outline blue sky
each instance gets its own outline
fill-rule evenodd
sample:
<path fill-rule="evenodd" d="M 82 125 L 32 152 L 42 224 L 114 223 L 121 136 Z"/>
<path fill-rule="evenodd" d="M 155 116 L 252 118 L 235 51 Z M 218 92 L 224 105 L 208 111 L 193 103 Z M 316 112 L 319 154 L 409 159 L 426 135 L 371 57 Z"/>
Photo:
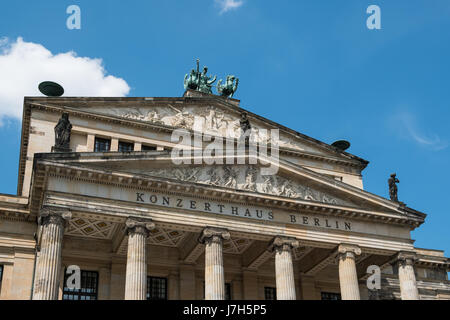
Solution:
<path fill-rule="evenodd" d="M 183 76 L 192 68 L 197 57 L 209 67 L 210 72 L 222 78 L 227 74 L 234 74 L 240 78 L 240 87 L 236 95 L 244 108 L 327 143 L 346 138 L 353 144 L 349 152 L 371 161 L 364 173 L 365 190 L 388 198 L 387 180 L 390 173 L 396 172 L 400 181 L 399 198 L 409 206 L 428 214 L 426 223 L 412 234 L 418 247 L 445 249 L 447 257 L 450 252 L 450 211 L 448 207 L 450 172 L 449 88 L 450 62 L 450 2 L 446 0 L 398 0 L 394 1 L 332 0 L 271 1 L 251 0 L 143 1 L 139 0 L 77 1 L 48 0 L 34 1 L 17 0 L 2 3 L 0 14 L 0 45 L 9 46 L 22 36 L 23 42 L 39 44 L 55 55 L 72 51 L 79 57 L 100 58 L 108 75 L 113 75 L 118 94 L 132 96 L 181 96 L 183 92 Z M 11 93 L 0 92 L 0 102 L 16 98 L 17 102 L 6 102 L 0 109 L 0 140 L 5 151 L 0 158 L 0 164 L 3 169 L 0 184 L 0 193 L 16 194 L 21 123 L 19 117 L 23 95 L 35 95 L 28 86 L 15 97 L 1 97 Z M 68 30 L 66 26 L 66 8 L 74 3 L 81 8 L 82 30 Z M 381 30 L 367 30 L 367 6 L 375 4 L 381 8 Z M 14 73 L 0 71 L 0 78 L 18 88 L 23 84 Z M 123 87 L 118 79 L 123 79 L 129 87 Z"/>

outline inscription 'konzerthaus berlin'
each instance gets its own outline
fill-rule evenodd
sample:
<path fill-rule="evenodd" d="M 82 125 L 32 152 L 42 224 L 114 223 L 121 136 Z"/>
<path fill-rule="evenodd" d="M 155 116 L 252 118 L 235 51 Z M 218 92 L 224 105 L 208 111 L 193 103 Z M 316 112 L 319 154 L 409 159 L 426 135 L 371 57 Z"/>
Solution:
<path fill-rule="evenodd" d="M 212 80 L 203 72 L 193 70 L 186 78 L 186 91 L 182 98 L 83 98 L 47 97 L 25 98 L 17 195 L 0 195 L 0 299 L 183 299 L 250 299 L 450 299 L 450 286 L 447 277 L 449 262 L 442 251 L 416 248 L 410 233 L 425 222 L 425 215 L 402 203 L 363 190 L 362 174 L 368 162 L 343 150 L 303 135 L 243 109 L 238 100 L 230 98 L 237 88 L 237 80 L 230 75 L 220 91 L 225 97 L 209 94 Z M 171 135 L 180 128 L 195 137 L 194 119 L 201 122 L 208 135 L 225 137 L 229 130 L 257 133 L 272 130 L 279 130 L 279 165 L 276 174 L 265 175 L 260 161 L 236 162 L 233 154 L 224 154 L 222 163 L 188 161 L 178 164 L 171 162 L 171 151 L 176 148 Z M 378 265 L 382 271 L 381 289 L 369 291 L 366 284 L 367 266 Z M 78 290 L 67 289 L 66 282 L 74 265 L 79 267 L 82 287 Z M 266 160 L 259 154 L 244 154 L 244 160 Z M 395 178 L 390 192 L 396 195 Z"/>
<path fill-rule="evenodd" d="M 138 192 L 136 194 L 136 202 L 141 203 L 150 203 L 156 205 L 203 212 L 208 213 L 213 213 L 253 219 L 265 220 L 277 222 L 286 222 L 286 216 L 290 223 L 308 225 L 318 227 L 341 229 L 351 231 L 351 222 L 333 219 L 329 219 L 299 214 L 293 214 L 285 215 L 284 220 L 281 214 L 273 210 L 268 210 L 263 207 L 256 208 L 254 207 L 239 206 L 230 204 L 188 199 L 180 197 L 173 197 L 168 195 L 154 194 L 149 194 Z"/>

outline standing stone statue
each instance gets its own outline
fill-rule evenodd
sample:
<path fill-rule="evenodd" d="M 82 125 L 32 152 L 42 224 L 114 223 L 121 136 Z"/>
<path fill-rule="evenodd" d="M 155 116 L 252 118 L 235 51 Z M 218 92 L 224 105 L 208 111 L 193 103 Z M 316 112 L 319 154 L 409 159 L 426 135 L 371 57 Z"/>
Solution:
<path fill-rule="evenodd" d="M 243 112 L 241 115 L 240 123 L 240 127 L 242 131 L 241 138 L 245 138 L 246 143 L 248 143 L 252 128 L 246 113 L 247 112 Z"/>
<path fill-rule="evenodd" d="M 58 123 L 54 128 L 55 136 L 55 145 L 52 149 L 53 152 L 71 152 L 70 145 L 70 138 L 71 134 L 72 126 L 69 120 L 69 114 L 64 112 Z"/>
<path fill-rule="evenodd" d="M 393 201 L 398 202 L 398 188 L 396 184 L 401 182 L 396 178 L 396 173 L 393 173 L 388 180 L 389 190 L 390 199 Z"/>

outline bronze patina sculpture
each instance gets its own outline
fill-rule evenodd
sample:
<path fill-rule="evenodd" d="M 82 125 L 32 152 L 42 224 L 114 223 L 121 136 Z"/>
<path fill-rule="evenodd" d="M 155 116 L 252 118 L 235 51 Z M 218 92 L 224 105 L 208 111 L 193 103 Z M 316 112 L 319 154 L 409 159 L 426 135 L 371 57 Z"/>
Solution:
<path fill-rule="evenodd" d="M 218 76 L 211 77 L 207 75 L 208 68 L 205 66 L 202 73 L 200 75 L 199 87 L 198 90 L 202 92 L 212 94 L 212 86 L 215 81 L 216 81 L 217 77 Z"/>
<path fill-rule="evenodd" d="M 226 79 L 225 85 L 222 85 L 222 80 L 219 80 L 218 84 L 217 85 L 217 90 L 219 94 L 225 97 L 232 98 L 238 87 L 239 79 L 237 78 L 233 75 L 228 75 Z"/>
<path fill-rule="evenodd" d="M 396 173 L 393 173 L 388 180 L 389 190 L 390 199 L 393 201 L 398 202 L 398 188 L 396 184 L 401 182 L 396 178 Z"/>
<path fill-rule="evenodd" d="M 192 69 L 190 73 L 185 75 L 184 80 L 184 86 L 185 90 L 194 90 L 199 91 L 205 93 L 212 94 L 212 88 L 214 83 L 217 79 L 217 76 L 208 76 L 208 69 L 205 65 L 202 72 L 200 72 L 199 65 L 199 59 L 197 59 L 196 64 L 196 69 Z M 222 84 L 222 80 L 219 81 L 217 85 L 217 90 L 220 95 L 224 97 L 232 98 L 236 91 L 238 87 L 239 79 L 232 75 L 228 75 L 224 84 Z"/>
<path fill-rule="evenodd" d="M 199 70 L 199 59 L 197 59 L 197 70 L 192 69 L 189 75 L 186 73 L 184 80 L 184 86 L 185 90 L 192 89 L 190 90 L 195 90 L 206 93 L 212 94 L 212 84 L 216 81 L 217 77 L 211 77 L 207 75 L 208 68 L 205 66 L 202 73 Z"/>
<path fill-rule="evenodd" d="M 192 69 L 190 74 L 188 75 L 187 73 L 185 76 L 184 82 L 184 86 L 185 90 L 191 89 L 192 90 L 197 90 L 198 86 L 198 76 L 197 72 L 193 69 Z"/>
<path fill-rule="evenodd" d="M 58 123 L 54 128 L 55 136 L 55 145 L 52 149 L 52 151 L 57 152 L 71 152 L 70 145 L 70 138 L 71 134 L 72 126 L 69 120 L 69 114 L 64 112 Z"/>

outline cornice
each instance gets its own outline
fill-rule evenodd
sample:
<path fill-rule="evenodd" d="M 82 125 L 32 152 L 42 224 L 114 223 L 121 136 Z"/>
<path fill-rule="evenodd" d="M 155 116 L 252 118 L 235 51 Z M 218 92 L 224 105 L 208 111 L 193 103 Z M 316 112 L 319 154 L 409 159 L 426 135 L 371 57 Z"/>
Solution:
<path fill-rule="evenodd" d="M 122 188 L 154 192 L 163 192 L 169 194 L 185 196 L 194 196 L 201 199 L 215 200 L 232 203 L 263 205 L 269 208 L 277 208 L 282 210 L 324 215 L 366 221 L 407 226 L 412 229 L 417 227 L 424 221 L 421 219 L 394 213 L 365 210 L 354 207 L 347 207 L 310 201 L 299 200 L 247 191 L 236 190 L 220 187 L 161 178 L 116 172 L 106 172 L 102 170 L 56 163 L 49 161 L 39 161 L 36 167 L 38 176 L 56 177 L 87 182 L 118 186 Z M 35 183 L 34 187 L 40 194 L 34 194 L 31 204 L 31 211 L 36 212 L 39 208 L 42 202 L 44 186 Z M 39 179 L 41 184 L 45 179 Z"/>

